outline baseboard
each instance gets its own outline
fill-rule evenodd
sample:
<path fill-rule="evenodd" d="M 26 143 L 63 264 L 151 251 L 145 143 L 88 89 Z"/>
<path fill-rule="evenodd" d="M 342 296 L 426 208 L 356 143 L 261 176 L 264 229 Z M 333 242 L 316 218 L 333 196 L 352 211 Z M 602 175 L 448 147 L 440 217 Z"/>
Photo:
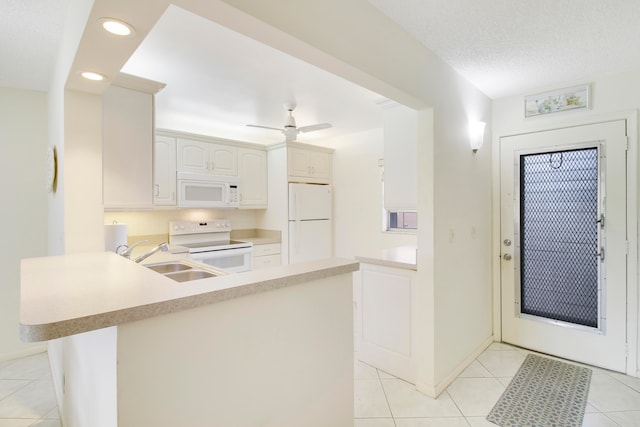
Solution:
<path fill-rule="evenodd" d="M 469 365 L 484 351 L 495 341 L 493 335 L 488 338 L 469 355 L 452 371 L 441 381 L 435 385 L 431 385 L 424 383 L 416 382 L 416 389 L 421 392 L 434 399 L 438 397 Z"/>
<path fill-rule="evenodd" d="M 47 350 L 46 343 L 40 343 L 36 344 L 33 344 L 21 350 L 13 352 L 0 354 L 0 362 L 8 361 L 44 352 Z"/>

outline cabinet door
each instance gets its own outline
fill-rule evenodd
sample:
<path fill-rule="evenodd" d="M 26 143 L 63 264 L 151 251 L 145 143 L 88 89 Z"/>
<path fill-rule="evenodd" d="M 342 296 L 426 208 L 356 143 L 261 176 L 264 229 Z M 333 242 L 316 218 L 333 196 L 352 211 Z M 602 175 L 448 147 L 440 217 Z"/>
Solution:
<path fill-rule="evenodd" d="M 309 161 L 311 176 L 317 179 L 329 179 L 331 171 L 331 154 L 326 152 L 314 151 L 309 151 Z"/>
<path fill-rule="evenodd" d="M 327 152 L 307 149 L 296 147 L 288 147 L 288 173 L 290 182 L 301 182 L 326 184 L 330 183 L 331 173 L 331 154 Z"/>
<path fill-rule="evenodd" d="M 209 172 L 210 163 L 209 154 L 209 143 L 185 139 L 177 139 L 177 170 L 181 172 L 188 172 L 205 174 Z"/>
<path fill-rule="evenodd" d="M 223 175 L 238 176 L 238 150 L 236 147 L 216 144 L 210 144 L 210 173 L 217 175 Z"/>
<path fill-rule="evenodd" d="M 267 208 L 267 185 L 268 181 L 267 168 L 267 155 L 266 151 L 244 148 L 240 148 L 238 153 L 239 163 L 239 178 L 240 200 L 240 206 L 250 208 Z"/>
<path fill-rule="evenodd" d="M 288 150 L 288 174 L 292 176 L 306 177 L 310 176 L 310 165 L 309 152 L 303 149 L 290 147 Z"/>
<path fill-rule="evenodd" d="M 153 95 L 114 86 L 110 86 L 103 94 L 103 201 L 105 209 L 151 209 L 153 205 Z"/>
<path fill-rule="evenodd" d="M 176 205 L 176 139 L 172 137 L 162 136 L 156 136 L 154 154 L 154 205 L 159 205 L 172 206 Z"/>
<path fill-rule="evenodd" d="M 355 287 L 357 314 L 357 353 L 360 360 L 404 380 L 414 383 L 416 374 L 415 335 L 415 313 L 413 300 L 415 292 L 415 272 L 382 266 L 361 263 L 358 282 Z"/>

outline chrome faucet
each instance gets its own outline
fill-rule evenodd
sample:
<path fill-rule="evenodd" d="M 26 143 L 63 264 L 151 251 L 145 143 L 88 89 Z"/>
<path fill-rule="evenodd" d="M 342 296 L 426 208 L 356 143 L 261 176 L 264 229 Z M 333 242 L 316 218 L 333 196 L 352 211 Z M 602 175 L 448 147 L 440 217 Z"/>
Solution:
<path fill-rule="evenodd" d="M 131 259 L 131 255 L 134 248 L 143 243 L 145 243 L 149 240 L 142 240 L 130 246 L 124 245 L 126 244 L 121 245 L 116 248 L 116 253 L 126 258 Z M 139 263 L 154 254 L 159 251 L 169 251 L 169 246 L 165 241 L 144 254 L 139 256 L 132 261 Z"/>
<path fill-rule="evenodd" d="M 131 255 L 132 252 L 134 248 L 143 243 L 145 243 L 149 240 L 141 240 L 143 241 L 139 241 L 134 244 L 130 246 L 128 246 L 125 244 L 120 245 L 117 247 L 115 252 L 120 255 L 126 258 L 130 259 Z"/>
<path fill-rule="evenodd" d="M 142 255 L 139 256 L 133 260 L 134 262 L 139 263 L 154 254 L 159 251 L 168 251 L 169 249 L 169 245 L 165 242 L 163 242 L 146 253 Z"/>

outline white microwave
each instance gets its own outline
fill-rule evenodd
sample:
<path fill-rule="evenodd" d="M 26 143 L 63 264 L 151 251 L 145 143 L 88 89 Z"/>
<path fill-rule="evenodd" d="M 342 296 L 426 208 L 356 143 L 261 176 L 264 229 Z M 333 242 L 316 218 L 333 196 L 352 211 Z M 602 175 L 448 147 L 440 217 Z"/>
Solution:
<path fill-rule="evenodd" d="M 238 177 L 228 176 L 220 176 L 179 172 L 177 176 L 178 207 L 201 208 L 235 208 L 239 207 Z"/>

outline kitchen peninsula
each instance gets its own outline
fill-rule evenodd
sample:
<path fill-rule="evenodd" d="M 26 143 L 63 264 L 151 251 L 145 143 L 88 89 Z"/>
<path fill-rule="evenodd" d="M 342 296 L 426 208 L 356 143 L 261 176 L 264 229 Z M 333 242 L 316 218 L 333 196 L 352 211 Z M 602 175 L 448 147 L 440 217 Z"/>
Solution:
<path fill-rule="evenodd" d="M 358 262 L 335 258 L 180 283 L 112 253 L 88 253 L 23 260 L 21 270 L 21 336 L 24 341 L 37 341 L 74 339 L 75 357 L 92 367 L 83 371 L 81 380 L 74 379 L 74 366 L 64 363 L 63 382 L 64 418 L 71 418 L 84 396 L 101 396 L 95 407 L 93 426 L 186 425 L 212 425 L 345 426 L 353 423 L 353 358 L 352 273 L 358 269 Z"/>

